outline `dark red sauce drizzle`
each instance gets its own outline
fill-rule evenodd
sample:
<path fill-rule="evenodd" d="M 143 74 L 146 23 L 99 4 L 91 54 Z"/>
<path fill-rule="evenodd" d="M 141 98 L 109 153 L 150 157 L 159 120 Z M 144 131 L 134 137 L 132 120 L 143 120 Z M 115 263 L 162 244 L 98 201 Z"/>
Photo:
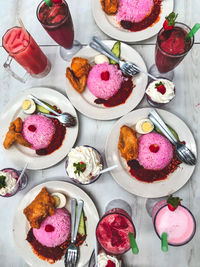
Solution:
<path fill-rule="evenodd" d="M 65 253 L 67 247 L 70 245 L 71 241 L 71 236 L 62 244 L 60 246 L 54 247 L 48 247 L 44 246 L 36 240 L 36 239 L 33 233 L 33 228 L 31 228 L 28 233 L 27 236 L 26 240 L 29 242 L 32 248 L 34 253 L 39 257 L 44 260 L 46 260 L 50 262 L 48 263 L 53 263 L 58 260 L 60 260 Z M 86 238 L 86 236 L 82 236 L 78 233 L 77 237 L 77 241 L 76 245 L 79 246 L 83 243 Z"/>
<path fill-rule="evenodd" d="M 110 98 L 106 100 L 106 99 L 99 98 L 94 101 L 97 104 L 102 104 L 107 107 L 112 107 L 125 103 L 127 99 L 130 95 L 131 94 L 134 87 L 132 80 L 132 77 L 125 76 L 123 77 L 126 77 L 126 80 L 123 81 L 120 88 L 116 94 Z"/>
<path fill-rule="evenodd" d="M 142 181 L 147 183 L 151 183 L 157 181 L 166 179 L 169 174 L 174 172 L 178 167 L 181 163 L 181 162 L 177 157 L 175 152 L 175 148 L 173 148 L 173 158 L 170 164 L 165 167 L 164 169 L 160 170 L 152 170 L 146 169 L 142 166 L 141 166 L 137 160 L 132 160 L 127 162 L 127 163 L 130 168 L 129 172 L 130 172 L 132 176 L 136 178 L 137 180 Z"/>
<path fill-rule="evenodd" d="M 161 10 L 161 0 L 154 0 L 154 5 L 150 14 L 141 21 L 139 22 L 134 22 L 122 20 L 120 23 L 123 28 L 134 32 L 146 29 L 159 19 L 159 15 Z"/>

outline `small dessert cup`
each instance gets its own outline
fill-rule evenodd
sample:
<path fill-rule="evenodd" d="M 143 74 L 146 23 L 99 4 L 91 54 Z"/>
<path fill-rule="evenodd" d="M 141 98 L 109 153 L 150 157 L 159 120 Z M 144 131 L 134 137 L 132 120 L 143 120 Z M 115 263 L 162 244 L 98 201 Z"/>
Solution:
<path fill-rule="evenodd" d="M 68 156 L 67 156 L 65 164 L 65 168 L 67 176 L 71 179 L 74 183 L 82 185 L 88 185 L 92 183 L 93 183 L 98 180 L 101 175 L 101 173 L 97 174 L 99 175 L 93 176 L 89 179 L 91 181 L 84 183 L 82 182 L 77 179 L 76 179 L 72 177 L 71 178 L 67 170 L 68 164 L 68 160 L 69 160 Z M 103 159 L 99 151 L 93 147 L 92 146 L 84 145 L 84 147 L 92 148 L 96 153 L 99 158 L 100 164 L 102 165 L 102 169 L 104 168 L 104 164 Z"/>
<path fill-rule="evenodd" d="M 20 181 L 18 182 L 20 183 L 16 183 L 14 188 L 10 191 L 9 191 L 4 195 L 0 194 L 1 197 L 10 197 L 14 195 L 19 191 L 23 189 L 27 186 L 28 178 L 27 174 L 25 172 L 24 174 Z M 16 179 L 17 182 L 18 180 L 18 179 L 21 173 L 21 170 L 17 170 L 12 168 L 5 168 L 1 170 L 2 172 L 11 174 L 12 178 Z"/>
<path fill-rule="evenodd" d="M 95 264 L 95 255 L 94 250 L 91 255 L 90 260 L 88 266 L 89 267 L 97 267 Z M 122 259 L 120 258 L 122 257 L 114 256 L 118 261 L 119 262 L 118 266 L 121 267 L 125 267 L 125 266 Z M 103 252 L 103 250 L 100 250 L 99 253 Z M 101 262 L 99 263 L 100 265 L 101 267 Z M 108 255 L 107 253 L 106 255 Z M 111 257 L 113 257 L 112 255 Z"/>
<path fill-rule="evenodd" d="M 169 103 L 173 100 L 174 100 L 175 96 L 175 86 L 174 89 L 174 97 L 165 102 L 160 102 L 153 100 L 151 96 L 146 92 L 147 101 L 151 106 L 159 108 Z M 146 90 L 147 92 L 147 90 L 152 83 L 155 83 L 155 81 L 151 79 L 147 85 Z M 171 81 L 165 78 L 161 77 L 158 78 L 158 84 L 160 79 L 168 80 L 170 83 Z"/>

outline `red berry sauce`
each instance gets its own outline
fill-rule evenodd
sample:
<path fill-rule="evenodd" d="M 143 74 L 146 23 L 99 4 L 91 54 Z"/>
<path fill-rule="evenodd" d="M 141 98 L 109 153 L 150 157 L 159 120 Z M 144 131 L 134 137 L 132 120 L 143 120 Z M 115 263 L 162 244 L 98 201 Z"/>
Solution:
<path fill-rule="evenodd" d="M 29 125 L 28 128 L 29 131 L 34 132 L 36 131 L 36 127 L 33 125 Z"/>
<path fill-rule="evenodd" d="M 149 150 L 153 153 L 157 153 L 159 150 L 159 146 L 157 144 L 153 144 L 149 146 Z"/>
<path fill-rule="evenodd" d="M 109 80 L 110 76 L 110 73 L 107 71 L 105 71 L 101 73 L 101 79 L 106 81 Z"/>
<path fill-rule="evenodd" d="M 45 227 L 45 231 L 48 232 L 53 232 L 55 230 L 54 226 L 53 226 L 49 224 L 48 223 Z"/>

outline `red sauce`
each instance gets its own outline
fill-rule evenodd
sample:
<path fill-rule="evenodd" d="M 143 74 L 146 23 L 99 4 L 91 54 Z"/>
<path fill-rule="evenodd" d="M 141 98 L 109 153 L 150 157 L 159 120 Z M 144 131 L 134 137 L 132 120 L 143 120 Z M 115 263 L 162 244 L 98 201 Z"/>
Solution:
<path fill-rule="evenodd" d="M 50 144 L 45 148 L 36 150 L 36 154 L 41 155 L 48 155 L 55 151 L 56 150 L 61 146 L 65 136 L 66 132 L 66 127 L 65 127 L 56 119 L 52 119 L 55 125 L 55 132 Z"/>
<path fill-rule="evenodd" d="M 161 9 L 161 0 L 154 0 L 154 5 L 150 14 L 141 21 L 139 22 L 134 22 L 122 20 L 120 23 L 123 28 L 126 29 L 127 29 L 133 32 L 140 31 L 145 29 L 151 26 L 151 25 L 159 20 L 159 16 Z"/>
<path fill-rule="evenodd" d="M 127 162 L 127 163 L 130 168 L 129 173 L 130 171 L 131 175 L 140 181 L 146 182 L 147 183 L 151 183 L 157 181 L 166 179 L 169 174 L 174 172 L 178 167 L 181 163 L 181 161 L 177 158 L 174 147 L 173 150 L 174 148 L 173 157 L 173 158 L 170 164 L 165 167 L 164 169 L 160 170 L 151 170 L 143 168 L 143 166 L 141 166 L 137 160 L 132 160 Z"/>
<path fill-rule="evenodd" d="M 36 240 L 36 239 L 33 233 L 33 229 L 31 228 L 28 233 L 27 235 L 27 239 L 26 239 L 30 244 L 32 248 L 34 253 L 40 258 L 47 261 L 52 264 L 56 262 L 54 261 L 60 260 L 65 253 L 67 247 L 70 245 L 71 241 L 71 236 L 62 244 L 60 246 L 54 247 L 48 247 L 44 246 Z M 79 246 L 83 243 L 86 238 L 86 236 L 81 236 L 79 233 L 77 236 L 77 246 Z"/>
<path fill-rule="evenodd" d="M 106 99 L 99 98 L 94 101 L 97 104 L 102 104 L 106 107 L 112 107 L 125 103 L 127 99 L 130 95 L 131 94 L 133 89 L 136 86 L 134 86 L 132 81 L 132 77 L 129 77 L 125 76 L 126 78 L 127 79 L 123 81 L 120 88 L 116 94 L 110 98 L 106 100 Z"/>

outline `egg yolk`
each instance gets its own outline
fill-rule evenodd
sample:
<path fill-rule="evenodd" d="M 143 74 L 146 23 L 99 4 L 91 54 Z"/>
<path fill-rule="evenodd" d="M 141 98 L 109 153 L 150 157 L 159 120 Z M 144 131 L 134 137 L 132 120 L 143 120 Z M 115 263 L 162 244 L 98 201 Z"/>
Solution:
<path fill-rule="evenodd" d="M 22 104 L 22 108 L 25 110 L 29 109 L 31 106 L 31 102 L 28 100 L 24 100 Z"/>
<path fill-rule="evenodd" d="M 152 131 L 153 128 L 150 122 L 147 121 L 142 124 L 142 129 L 144 132 L 148 132 Z"/>

